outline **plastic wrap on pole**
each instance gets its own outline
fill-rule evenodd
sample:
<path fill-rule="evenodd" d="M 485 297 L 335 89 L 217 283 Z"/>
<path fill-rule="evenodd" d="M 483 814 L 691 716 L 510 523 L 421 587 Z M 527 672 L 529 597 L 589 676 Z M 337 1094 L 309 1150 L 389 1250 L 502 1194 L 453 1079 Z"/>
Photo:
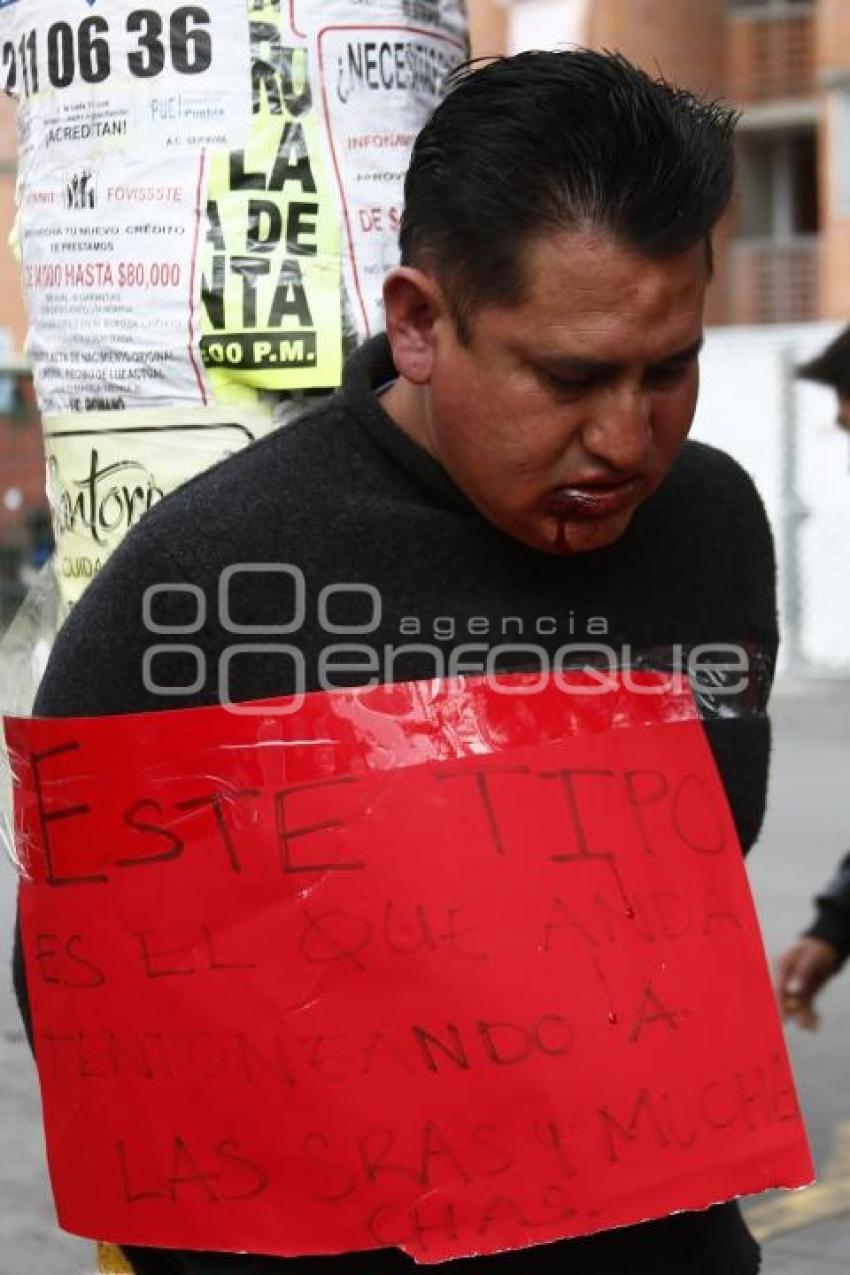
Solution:
<path fill-rule="evenodd" d="M 357 342 L 381 327 L 381 281 L 396 259 L 403 182 L 413 138 L 439 97 L 446 75 L 467 54 L 463 0 L 378 0 L 366 9 L 350 0 L 218 1 L 192 6 L 173 0 L 119 0 L 67 14 L 49 0 L 18 0 L 0 9 L 4 86 L 18 101 L 19 164 L 17 241 L 30 325 L 27 346 L 44 421 L 49 495 L 57 533 L 57 571 L 64 608 L 72 605 L 126 531 L 159 499 L 194 474 L 256 438 L 338 385 L 343 357 Z"/>
<path fill-rule="evenodd" d="M 61 605 L 54 565 L 52 561 L 44 566 L 11 625 L 0 642 L 0 712 L 28 717 L 58 627 Z M 0 849 L 19 871 L 20 866 L 14 844 L 12 812 L 12 775 L 4 738 L 0 733 Z"/>

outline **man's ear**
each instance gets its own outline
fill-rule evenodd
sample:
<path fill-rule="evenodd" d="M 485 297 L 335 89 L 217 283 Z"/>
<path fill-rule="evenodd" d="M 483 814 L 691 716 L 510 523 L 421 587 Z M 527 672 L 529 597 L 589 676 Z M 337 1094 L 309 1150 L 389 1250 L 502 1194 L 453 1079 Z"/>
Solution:
<path fill-rule="evenodd" d="M 395 366 L 401 377 L 416 385 L 424 385 L 430 382 L 433 363 L 436 324 L 446 310 L 438 284 L 429 275 L 414 267 L 399 266 L 388 273 L 383 286 L 386 328 Z"/>

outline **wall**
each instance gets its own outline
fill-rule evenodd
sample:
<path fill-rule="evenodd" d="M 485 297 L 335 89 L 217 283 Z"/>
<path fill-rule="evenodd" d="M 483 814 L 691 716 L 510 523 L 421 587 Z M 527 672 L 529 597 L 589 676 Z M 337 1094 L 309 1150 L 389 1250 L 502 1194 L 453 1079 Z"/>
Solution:
<path fill-rule="evenodd" d="M 850 436 L 835 426 L 835 395 L 826 388 L 790 379 L 787 372 L 822 348 L 837 333 L 834 324 L 792 326 L 728 327 L 709 330 L 702 360 L 702 392 L 692 436 L 719 446 L 737 458 L 754 478 L 764 500 L 776 537 L 783 636 L 782 665 L 786 671 L 850 674 L 850 442 Z"/>
<path fill-rule="evenodd" d="M 483 57 L 503 54 L 507 46 L 508 8 L 501 0 L 474 0 L 468 6 L 471 51 L 472 57 Z"/>
<path fill-rule="evenodd" d="M 824 315 L 838 320 L 850 318 L 850 4 L 845 0 L 819 0 L 817 27 L 817 50 L 818 72 L 826 103 L 826 119 L 821 151 L 821 168 L 823 176 L 822 196 L 826 222 L 821 255 L 821 294 Z"/>
<path fill-rule="evenodd" d="M 595 0 L 589 19 L 589 41 L 593 46 L 617 49 L 649 71 L 662 73 L 666 78 L 685 85 L 697 93 L 719 94 L 723 88 L 725 12 L 724 0 L 639 0 Z"/>
<path fill-rule="evenodd" d="M 0 326 L 11 330 L 14 350 L 21 350 L 26 331 L 26 321 L 18 265 L 6 241 L 14 221 L 15 211 L 15 182 L 16 150 L 14 116 L 14 103 L 4 95 L 0 93 Z"/>

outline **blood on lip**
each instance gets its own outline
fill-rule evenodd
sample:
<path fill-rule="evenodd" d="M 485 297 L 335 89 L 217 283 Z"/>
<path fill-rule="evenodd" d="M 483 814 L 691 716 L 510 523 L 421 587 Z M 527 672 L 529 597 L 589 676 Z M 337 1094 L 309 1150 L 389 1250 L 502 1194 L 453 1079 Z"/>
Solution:
<path fill-rule="evenodd" d="M 628 480 L 620 483 L 579 485 L 563 488 L 551 494 L 546 504 L 546 512 L 559 519 L 581 516 L 583 512 L 591 513 L 595 508 L 621 493 L 625 494 L 632 485 L 632 481 Z"/>
<path fill-rule="evenodd" d="M 611 483 L 588 483 L 562 487 L 551 493 L 543 508 L 544 515 L 555 519 L 555 532 L 554 547 L 557 552 L 567 555 L 571 552 L 567 537 L 569 523 L 575 521 L 589 523 L 614 513 L 627 506 L 630 498 L 639 486 L 635 477 Z"/>

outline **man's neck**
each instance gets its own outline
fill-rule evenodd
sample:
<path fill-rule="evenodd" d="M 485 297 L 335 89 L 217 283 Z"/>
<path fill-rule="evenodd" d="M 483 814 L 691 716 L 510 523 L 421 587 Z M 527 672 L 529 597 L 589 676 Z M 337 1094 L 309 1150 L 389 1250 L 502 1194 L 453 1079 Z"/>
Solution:
<path fill-rule="evenodd" d="M 427 452 L 434 456 L 428 425 L 426 390 L 410 382 L 400 376 L 381 397 L 381 405 L 398 427 L 403 432 Z"/>

